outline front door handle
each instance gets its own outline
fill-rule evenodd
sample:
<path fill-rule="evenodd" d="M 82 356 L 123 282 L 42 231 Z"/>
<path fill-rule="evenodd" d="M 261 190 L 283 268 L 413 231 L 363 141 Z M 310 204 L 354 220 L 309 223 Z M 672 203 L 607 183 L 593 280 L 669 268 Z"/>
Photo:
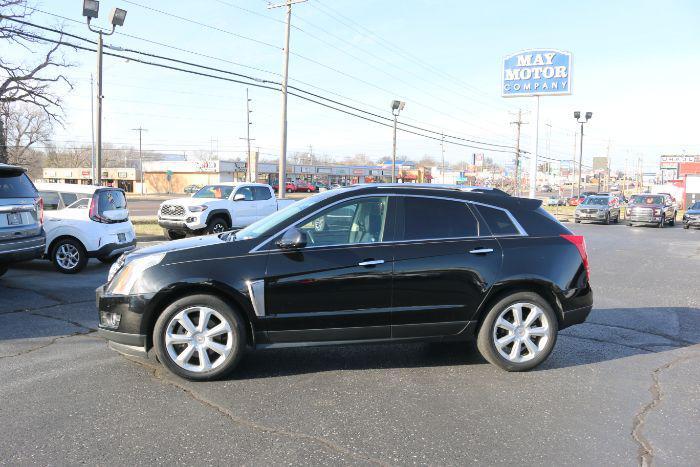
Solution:
<path fill-rule="evenodd" d="M 379 265 L 384 263 L 386 261 L 382 260 L 367 260 L 359 263 L 358 262 L 358 266 L 362 266 L 365 267 Z"/>
<path fill-rule="evenodd" d="M 469 253 L 474 254 L 487 254 L 493 252 L 494 250 L 490 248 L 477 248 L 479 249 L 470 250 Z"/>

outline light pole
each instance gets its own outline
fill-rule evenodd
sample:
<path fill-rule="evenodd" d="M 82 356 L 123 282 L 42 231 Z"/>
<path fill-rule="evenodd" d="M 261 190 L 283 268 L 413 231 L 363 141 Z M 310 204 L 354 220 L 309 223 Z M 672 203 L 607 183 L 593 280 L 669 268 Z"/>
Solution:
<path fill-rule="evenodd" d="M 583 139 L 584 133 L 584 123 L 587 123 L 592 117 L 592 112 L 586 112 L 583 120 L 581 117 L 581 111 L 574 111 L 574 117 L 580 125 L 580 151 L 579 155 L 577 191 L 577 196 L 580 197 L 581 193 L 582 164 Z"/>
<path fill-rule="evenodd" d="M 397 139 L 397 119 L 400 112 L 405 106 L 405 102 L 397 100 L 393 100 L 392 103 L 392 113 L 394 117 L 393 136 L 392 168 L 392 183 L 396 183 L 396 161 Z"/>
<path fill-rule="evenodd" d="M 142 133 L 147 130 L 139 126 L 139 128 L 133 128 L 132 131 L 139 131 L 139 165 L 141 185 L 141 195 L 145 194 L 144 193 L 144 177 L 143 170 L 142 147 Z"/>
<path fill-rule="evenodd" d="M 95 177 L 94 184 L 101 185 L 102 133 L 102 88 L 103 82 L 102 75 L 103 35 L 109 35 L 113 34 L 116 26 L 123 26 L 127 11 L 119 8 L 115 8 L 110 12 L 109 21 L 111 24 L 111 29 L 108 33 L 101 29 L 91 27 L 91 19 L 98 18 L 99 10 L 99 1 L 95 0 L 83 0 L 83 14 L 87 19 L 87 25 L 90 30 L 98 34 L 97 53 L 97 86 L 96 105 L 97 109 L 96 122 L 96 139 L 97 151 L 95 167 Z"/>

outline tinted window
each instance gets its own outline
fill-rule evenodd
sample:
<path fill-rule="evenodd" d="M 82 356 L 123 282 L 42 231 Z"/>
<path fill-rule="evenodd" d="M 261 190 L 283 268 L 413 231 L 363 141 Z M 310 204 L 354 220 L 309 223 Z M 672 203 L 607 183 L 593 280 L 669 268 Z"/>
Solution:
<path fill-rule="evenodd" d="M 33 185 L 25 173 L 9 172 L 0 172 L 0 198 L 32 198 L 36 196 L 36 191 Z"/>
<path fill-rule="evenodd" d="M 193 198 L 210 198 L 223 199 L 228 198 L 231 194 L 234 188 L 235 187 L 231 186 L 209 185 L 203 187 L 193 195 Z"/>
<path fill-rule="evenodd" d="M 307 220 L 299 227 L 302 231 L 306 232 L 309 246 L 315 246 L 380 242 L 384 240 L 388 201 L 388 197 L 367 197 L 333 206 Z"/>
<path fill-rule="evenodd" d="M 123 192 L 116 190 L 106 190 L 98 192 L 98 203 L 99 214 L 102 214 L 106 211 L 124 209 L 126 209 L 127 205 L 125 196 Z"/>
<path fill-rule="evenodd" d="M 257 187 L 253 187 L 254 199 L 255 200 L 267 200 L 271 198 L 271 194 L 269 189 L 267 187 L 263 187 L 255 186 Z"/>
<path fill-rule="evenodd" d="M 236 195 L 244 195 L 245 199 L 245 201 L 253 201 L 253 192 L 252 187 L 241 187 L 236 191 Z"/>
<path fill-rule="evenodd" d="M 61 193 L 60 195 L 62 200 L 64 204 L 64 206 L 68 206 L 75 202 L 78 198 L 77 194 L 73 193 Z"/>
<path fill-rule="evenodd" d="M 479 212 L 485 220 L 493 235 L 517 235 L 519 232 L 508 216 L 506 212 L 502 210 L 479 205 L 476 206 Z"/>
<path fill-rule="evenodd" d="M 44 210 L 49 211 L 54 210 L 58 210 L 60 207 L 60 200 L 59 195 L 55 192 L 40 192 L 40 195 L 43 200 L 44 206 Z"/>
<path fill-rule="evenodd" d="M 476 236 L 478 232 L 478 223 L 467 206 L 464 202 L 418 197 L 405 197 L 403 201 L 404 205 L 404 219 L 403 240 L 432 239 Z"/>

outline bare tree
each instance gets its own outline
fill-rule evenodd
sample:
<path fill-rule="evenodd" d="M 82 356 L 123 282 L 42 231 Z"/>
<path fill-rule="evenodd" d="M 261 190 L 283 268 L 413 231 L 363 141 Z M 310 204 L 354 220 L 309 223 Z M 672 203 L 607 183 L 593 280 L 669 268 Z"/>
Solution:
<path fill-rule="evenodd" d="M 7 163 L 24 166 L 30 166 L 37 164 L 37 153 L 31 148 L 38 143 L 48 143 L 52 132 L 52 122 L 44 112 L 37 108 L 24 104 L 12 106 L 12 110 L 4 111 L 5 119 L 5 142 L 7 149 Z"/>
<path fill-rule="evenodd" d="M 56 89 L 58 85 L 65 85 L 72 89 L 72 84 L 59 70 L 71 66 L 58 50 L 60 44 L 56 43 L 49 47 L 39 60 L 29 63 L 22 61 L 15 63 L 8 61 L 5 53 L 0 58 L 0 104 L 10 112 L 15 108 L 14 104 L 25 104 L 41 111 L 51 121 L 61 123 L 62 115 L 62 100 Z M 26 0 L 0 0 L 0 41 L 6 46 L 23 47 L 30 54 L 23 54 L 33 58 L 36 50 L 48 43 L 36 34 L 26 25 L 19 22 L 29 20 L 33 10 Z M 9 118 L 6 114 L 4 118 L 0 118 L 0 163 L 8 162 L 7 131 L 3 128 Z"/>
<path fill-rule="evenodd" d="M 90 165 L 91 157 L 91 146 L 80 146 L 82 147 L 61 148 L 51 147 L 46 151 L 46 155 L 44 163 L 45 167 L 66 168 L 75 168 L 86 167 Z"/>

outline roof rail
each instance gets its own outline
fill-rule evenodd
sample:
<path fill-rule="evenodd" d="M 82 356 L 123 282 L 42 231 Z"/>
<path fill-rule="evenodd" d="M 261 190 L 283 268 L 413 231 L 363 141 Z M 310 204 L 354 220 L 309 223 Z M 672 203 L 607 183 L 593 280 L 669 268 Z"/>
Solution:
<path fill-rule="evenodd" d="M 382 184 L 362 184 L 357 186 L 376 186 L 379 188 L 387 188 L 428 189 L 439 189 L 460 191 L 467 192 L 486 193 L 505 196 L 511 196 L 507 193 L 497 188 L 481 186 L 472 186 L 448 184 L 415 183 L 384 183 Z"/>

